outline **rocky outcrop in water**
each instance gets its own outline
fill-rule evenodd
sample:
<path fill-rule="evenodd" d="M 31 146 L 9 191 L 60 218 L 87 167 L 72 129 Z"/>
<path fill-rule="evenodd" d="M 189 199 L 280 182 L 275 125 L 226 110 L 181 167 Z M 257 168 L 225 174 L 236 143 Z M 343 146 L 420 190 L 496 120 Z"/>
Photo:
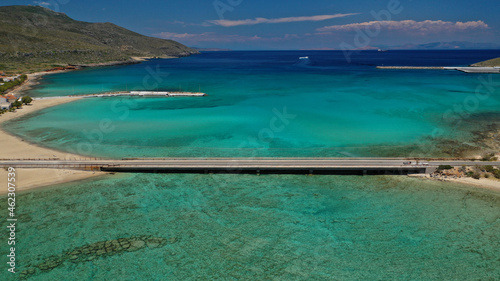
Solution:
<path fill-rule="evenodd" d="M 128 252 L 132 252 L 149 248 L 149 249 L 160 248 L 168 244 L 172 244 L 177 242 L 178 238 L 174 237 L 169 239 L 144 235 L 142 236 L 135 236 L 128 238 L 122 238 L 98 242 L 86 245 L 55 256 L 52 256 L 46 259 L 41 263 L 35 266 L 21 272 L 20 277 L 21 279 L 25 279 L 33 275 L 50 271 L 68 262 L 77 263 L 92 261 L 96 259 L 122 254 Z"/>

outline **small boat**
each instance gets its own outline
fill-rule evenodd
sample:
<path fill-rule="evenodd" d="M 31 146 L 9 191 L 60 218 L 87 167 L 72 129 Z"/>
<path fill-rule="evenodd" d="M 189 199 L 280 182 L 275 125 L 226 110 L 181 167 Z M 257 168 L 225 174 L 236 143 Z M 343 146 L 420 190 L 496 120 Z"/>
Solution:
<path fill-rule="evenodd" d="M 309 57 L 307 56 L 303 57 L 299 57 L 299 59 L 304 60 L 309 59 Z"/>
<path fill-rule="evenodd" d="M 387 50 L 383 49 L 378 49 L 378 52 L 387 52 Z"/>

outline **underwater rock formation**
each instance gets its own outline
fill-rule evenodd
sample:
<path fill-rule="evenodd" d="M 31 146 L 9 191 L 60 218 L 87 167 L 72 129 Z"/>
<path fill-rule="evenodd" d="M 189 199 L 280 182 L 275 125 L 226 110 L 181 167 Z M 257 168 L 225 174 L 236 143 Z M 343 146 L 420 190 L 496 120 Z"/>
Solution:
<path fill-rule="evenodd" d="M 128 238 L 122 238 L 98 242 L 79 247 L 64 253 L 45 259 L 42 263 L 21 272 L 20 277 L 22 280 L 41 272 L 47 272 L 67 262 L 78 263 L 90 261 L 100 258 L 122 254 L 128 252 L 132 252 L 147 248 L 160 248 L 170 243 L 171 244 L 175 243 L 179 240 L 175 237 L 169 239 L 144 235 L 142 236 L 135 236 Z"/>

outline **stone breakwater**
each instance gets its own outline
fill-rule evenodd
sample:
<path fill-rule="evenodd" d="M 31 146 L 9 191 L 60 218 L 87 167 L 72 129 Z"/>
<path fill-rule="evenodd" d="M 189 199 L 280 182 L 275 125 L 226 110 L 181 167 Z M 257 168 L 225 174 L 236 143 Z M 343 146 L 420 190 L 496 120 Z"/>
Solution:
<path fill-rule="evenodd" d="M 398 69 L 402 70 L 407 69 L 417 70 L 430 69 L 437 70 L 441 70 L 445 69 L 444 67 L 440 67 L 424 66 L 423 67 L 419 66 L 378 66 L 375 68 L 380 69 Z"/>
<path fill-rule="evenodd" d="M 135 236 L 128 238 L 122 238 L 98 242 L 79 247 L 58 255 L 46 258 L 43 262 L 33 267 L 31 267 L 21 272 L 20 279 L 24 280 L 34 275 L 50 271 L 67 263 L 79 263 L 92 261 L 98 258 L 102 258 L 136 251 L 148 248 L 151 249 L 164 247 L 168 244 L 172 244 L 178 241 L 178 237 L 164 238 L 145 235 L 141 236 Z"/>
<path fill-rule="evenodd" d="M 456 70 L 461 71 L 467 73 L 500 73 L 500 67 L 451 67 L 429 66 L 378 66 L 375 68 L 380 69 L 385 69 L 408 70 Z"/>

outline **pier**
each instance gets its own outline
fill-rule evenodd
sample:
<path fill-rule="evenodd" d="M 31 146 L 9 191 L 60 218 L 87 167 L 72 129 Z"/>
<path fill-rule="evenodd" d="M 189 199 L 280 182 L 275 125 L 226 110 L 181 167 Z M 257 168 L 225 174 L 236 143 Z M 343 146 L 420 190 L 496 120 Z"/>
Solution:
<path fill-rule="evenodd" d="M 424 67 L 418 66 L 378 66 L 375 68 L 380 69 L 386 69 L 405 70 L 443 70 L 446 68 L 444 67 L 436 67 L 422 66 Z"/>
<path fill-rule="evenodd" d="M 111 97 L 128 96 L 135 97 L 133 96 L 140 97 L 200 97 L 207 96 L 207 93 L 197 92 L 193 92 L 157 91 L 122 91 L 118 92 L 111 92 L 95 94 L 72 95 L 66 96 L 62 96 L 44 97 L 34 98 L 34 100 L 48 99 L 61 98 L 85 98 L 106 97 Z"/>
<path fill-rule="evenodd" d="M 492 165 L 500 167 L 500 161 L 494 162 L 469 161 L 465 160 L 448 160 L 418 161 L 399 158 L 356 158 L 352 159 L 346 158 L 149 158 L 131 159 L 127 158 L 116 160 L 90 158 L 88 159 L 22 159 L 0 160 L 0 167 L 73 169 L 106 171 L 111 172 L 170 173 L 215 173 L 278 174 L 312 174 L 387 175 L 428 174 L 434 172 L 439 165 L 448 165 L 458 167 L 463 165 L 472 166 Z"/>

